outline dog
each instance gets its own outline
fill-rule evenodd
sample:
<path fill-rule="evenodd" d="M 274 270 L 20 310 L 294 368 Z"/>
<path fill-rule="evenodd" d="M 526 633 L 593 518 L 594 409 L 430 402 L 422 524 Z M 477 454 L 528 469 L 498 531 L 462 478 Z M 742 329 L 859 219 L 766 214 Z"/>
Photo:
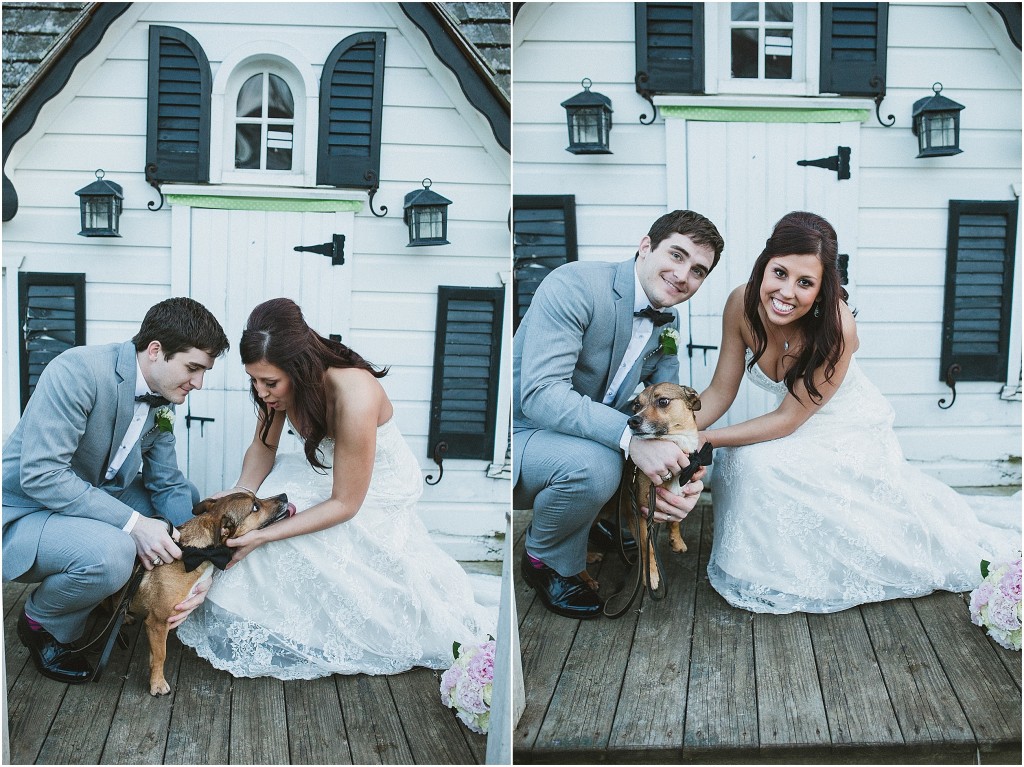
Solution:
<path fill-rule="evenodd" d="M 698 431 L 694 413 L 700 410 L 701 405 L 698 393 L 692 388 L 669 383 L 661 383 L 643 389 L 632 402 L 633 415 L 626 421 L 633 435 L 640 439 L 661 439 L 673 441 L 689 456 L 698 449 Z M 661 581 L 653 551 L 653 542 L 648 541 L 646 524 L 637 524 L 631 515 L 632 531 L 637 541 L 640 552 L 647 551 L 649 564 L 649 583 L 652 590 L 657 588 Z M 644 473 L 637 471 L 635 475 L 635 489 L 638 505 L 647 505 L 652 482 Z M 682 536 L 679 522 L 670 522 L 669 527 L 669 539 L 672 550 L 682 554 L 687 548 Z M 661 485 L 678 496 L 681 492 L 680 476 L 676 474 L 669 480 Z"/>
<path fill-rule="evenodd" d="M 289 502 L 285 494 L 266 499 L 258 499 L 251 493 L 237 492 L 219 498 L 203 500 L 193 508 L 193 517 L 179 528 L 180 536 L 178 543 L 186 557 L 155 567 L 143 576 L 130 608 L 146 614 L 144 623 L 150 648 L 150 695 L 157 696 L 168 694 L 171 689 L 164 676 L 167 637 L 169 632 L 167 620 L 175 611 L 175 606 L 187 598 L 194 586 L 200 581 L 210 577 L 216 560 L 227 562 L 232 550 L 224 545 L 227 541 L 295 514 L 295 506 Z M 196 569 L 186 571 L 186 561 Z M 195 567 L 193 560 L 201 563 Z"/>

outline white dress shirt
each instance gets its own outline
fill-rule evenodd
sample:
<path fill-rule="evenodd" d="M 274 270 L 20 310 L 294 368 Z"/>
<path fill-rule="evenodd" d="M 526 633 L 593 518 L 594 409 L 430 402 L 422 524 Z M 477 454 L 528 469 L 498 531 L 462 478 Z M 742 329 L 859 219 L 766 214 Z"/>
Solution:
<path fill-rule="evenodd" d="M 637 361 L 655 329 L 652 321 L 647 318 L 634 316 L 632 322 L 632 334 L 619 367 L 616 372 L 602 400 L 602 404 L 610 404 L 614 399 L 624 379 L 632 367 Z M 651 305 L 638 276 L 634 264 L 634 312 L 642 311 Z M 627 425 L 620 437 L 619 444 L 626 457 L 629 457 L 628 447 L 632 434 Z"/>
<path fill-rule="evenodd" d="M 105 479 L 110 480 L 115 476 L 140 437 L 150 412 L 150 406 L 144 402 L 136 402 L 132 421 L 105 474 Z M 134 397 L 151 393 L 136 358 L 137 377 Z M 131 517 L 122 529 L 126 532 L 131 532 L 139 516 L 138 511 L 133 511 Z"/>

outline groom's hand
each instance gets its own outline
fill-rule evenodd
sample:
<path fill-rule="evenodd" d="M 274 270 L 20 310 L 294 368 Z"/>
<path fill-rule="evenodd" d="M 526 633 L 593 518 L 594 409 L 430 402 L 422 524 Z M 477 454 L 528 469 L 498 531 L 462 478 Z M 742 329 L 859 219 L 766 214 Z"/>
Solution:
<path fill-rule="evenodd" d="M 629 449 L 629 457 L 637 467 L 643 473 L 656 485 L 661 486 L 665 481 L 666 475 L 676 475 L 689 465 L 689 459 L 686 453 L 675 443 L 667 440 L 655 439 L 640 439 L 634 436 L 630 438 Z"/>
<path fill-rule="evenodd" d="M 140 515 L 130 533 L 135 543 L 138 556 L 146 570 L 151 570 L 155 567 L 154 560 L 158 559 L 163 563 L 170 563 L 173 559 L 181 559 L 181 551 L 174 541 L 181 535 L 177 530 L 173 530 L 174 538 L 167 534 L 167 525 L 162 521 Z"/>
<path fill-rule="evenodd" d="M 658 488 L 656 492 L 656 507 L 654 517 L 655 522 L 681 522 L 694 509 L 704 488 L 702 479 L 707 473 L 705 467 L 700 467 L 695 473 L 691 481 L 682 486 L 680 495 L 676 495 L 665 488 Z M 640 508 L 644 516 L 648 516 L 648 509 L 644 506 Z"/>

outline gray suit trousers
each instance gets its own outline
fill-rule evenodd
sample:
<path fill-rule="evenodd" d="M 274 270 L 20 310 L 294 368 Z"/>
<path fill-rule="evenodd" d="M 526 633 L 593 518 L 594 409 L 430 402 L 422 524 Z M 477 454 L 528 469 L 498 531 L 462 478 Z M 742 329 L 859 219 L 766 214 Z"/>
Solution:
<path fill-rule="evenodd" d="M 533 508 L 533 518 L 525 540 L 526 551 L 564 576 L 576 575 L 586 568 L 587 541 L 590 528 L 602 508 L 614 495 L 619 485 L 624 462 L 623 454 L 595 441 L 548 430 L 539 430 L 531 436 L 524 448 L 514 500 L 515 508 Z"/>
<path fill-rule="evenodd" d="M 21 582 L 40 583 L 26 602 L 25 614 L 38 622 L 59 641 L 65 643 L 78 639 L 83 635 L 89 614 L 103 599 L 119 590 L 129 580 L 136 557 L 136 547 L 133 539 L 117 527 L 91 518 L 50 513 L 44 524 L 35 561 L 30 569 L 14 580 Z M 119 499 L 143 515 L 151 517 L 156 514 L 140 476 L 119 494 Z M 192 486 L 193 502 L 199 501 L 199 491 Z M 169 520 L 177 526 L 188 520 L 184 518 Z"/>

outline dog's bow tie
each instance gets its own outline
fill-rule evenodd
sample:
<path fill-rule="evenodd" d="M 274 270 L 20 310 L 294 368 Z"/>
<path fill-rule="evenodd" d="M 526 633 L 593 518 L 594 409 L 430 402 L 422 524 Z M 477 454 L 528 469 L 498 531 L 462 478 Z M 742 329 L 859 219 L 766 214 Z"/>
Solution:
<path fill-rule="evenodd" d="M 169 400 L 156 394 L 146 393 L 146 394 L 135 396 L 135 402 L 144 402 L 152 408 L 164 406 L 169 404 Z"/>
<path fill-rule="evenodd" d="M 659 327 L 673 321 L 675 314 L 668 312 L 664 312 L 656 310 L 650 305 L 641 311 L 634 312 L 633 316 L 648 319 L 652 321 L 655 327 Z"/>
<path fill-rule="evenodd" d="M 191 571 L 208 561 L 220 570 L 224 570 L 234 554 L 234 549 L 224 545 L 200 548 L 187 546 L 181 547 L 183 564 L 187 573 Z"/>

